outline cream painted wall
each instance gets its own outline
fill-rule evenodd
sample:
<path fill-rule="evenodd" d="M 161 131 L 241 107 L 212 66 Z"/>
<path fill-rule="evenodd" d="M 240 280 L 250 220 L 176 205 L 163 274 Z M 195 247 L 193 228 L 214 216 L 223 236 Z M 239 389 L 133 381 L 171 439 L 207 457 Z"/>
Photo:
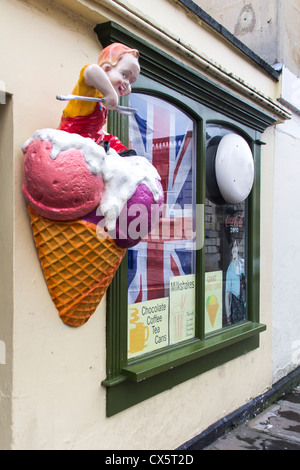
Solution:
<path fill-rule="evenodd" d="M 0 281 L 0 297 L 1 301 L 0 316 L 0 445 L 9 446 L 11 437 L 10 428 L 12 405 L 12 352 L 13 344 L 12 340 L 13 322 L 13 213 L 12 209 L 13 205 L 13 109 L 12 97 L 4 92 L 5 87 L 3 86 L 0 108 L 0 212 L 1 216 L 0 233 L 0 246 L 1 258 Z"/>
<path fill-rule="evenodd" d="M 105 391 L 100 384 L 105 377 L 105 302 L 104 300 L 88 323 L 79 329 L 73 329 L 63 325 L 51 300 L 39 264 L 21 191 L 23 158 L 20 145 L 38 128 L 57 126 L 63 105 L 55 100 L 55 94 L 68 92 L 76 80 L 81 66 L 97 59 L 99 44 L 90 25 L 81 19 L 79 23 L 70 12 L 62 11 L 51 2 L 2 0 L 0 23 L 1 47 L 0 79 L 4 81 L 7 89 L 13 96 L 14 136 L 13 147 L 14 181 L 6 170 L 14 189 L 14 205 L 11 209 L 14 222 L 13 324 L 7 335 L 8 342 L 13 344 L 13 354 L 7 366 L 12 372 L 12 415 L 11 422 L 12 436 L 0 437 L 0 447 L 6 448 L 8 440 L 12 449 L 173 449 L 202 431 L 216 421 L 265 391 L 272 383 L 272 363 L 271 310 L 272 284 L 270 278 L 271 262 L 262 260 L 261 275 L 264 288 L 261 294 L 261 322 L 268 324 L 268 330 L 261 335 L 261 347 L 253 352 L 193 379 L 108 419 L 105 415 Z M 262 138 L 269 144 L 263 149 L 262 166 L 262 221 L 269 221 L 262 224 L 262 246 L 271 256 L 272 250 L 272 212 L 273 132 L 269 129 Z M 164 17 L 159 13 L 161 25 L 169 18 L 168 28 L 176 27 L 177 17 Z M 203 42 L 203 51 L 211 55 L 209 38 L 206 48 Z M 256 75 L 255 86 L 259 87 L 261 72 Z M 198 26 L 193 35 L 202 35 L 202 29 Z M 153 14 L 144 4 L 146 17 Z M 238 65 L 241 58 L 230 53 Z M 255 370 L 255 378 L 250 374 L 248 370 Z M 164 1 L 162 6 L 167 7 L 168 2 Z M 183 15 L 181 8 L 176 14 Z M 182 21 L 190 21 L 183 16 Z"/>
<path fill-rule="evenodd" d="M 48 2 L 22 2 L 11 0 L 2 2 L 0 22 L 1 38 L 0 44 L 1 54 L 0 75 L 8 90 L 13 96 L 14 128 L 14 191 L 15 203 L 10 215 L 14 218 L 14 329 L 11 333 L 14 346 L 13 355 L 13 390 L 12 447 L 18 449 L 57 447 L 71 447 L 80 441 L 80 436 L 91 416 L 91 422 L 105 414 L 105 392 L 100 386 L 100 381 L 105 375 L 105 301 L 99 308 L 87 327 L 77 330 L 69 329 L 63 325 L 51 300 L 40 267 L 33 241 L 29 220 L 21 191 L 23 168 L 22 143 L 37 129 L 47 127 L 57 127 L 64 105 L 55 99 L 57 93 L 70 92 L 77 79 L 81 67 L 85 64 L 96 60 L 100 50 L 98 41 L 85 21 L 75 22 L 70 14 L 63 14 Z M 12 185 L 10 173 L 6 173 Z M 12 367 L 11 360 L 7 367 Z"/>

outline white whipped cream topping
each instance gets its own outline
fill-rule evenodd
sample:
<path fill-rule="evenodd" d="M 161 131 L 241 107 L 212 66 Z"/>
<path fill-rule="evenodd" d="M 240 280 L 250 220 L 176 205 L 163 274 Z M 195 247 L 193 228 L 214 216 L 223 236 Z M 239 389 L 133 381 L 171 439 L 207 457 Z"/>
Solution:
<path fill-rule="evenodd" d="M 73 134 L 63 131 L 49 128 L 49 129 L 36 130 L 32 136 L 22 145 L 23 154 L 32 141 L 37 138 L 43 141 L 47 141 L 51 142 L 52 146 L 50 157 L 54 159 L 63 152 L 72 149 L 79 149 L 83 154 L 88 168 L 92 173 L 101 176 L 105 183 L 105 191 L 101 201 L 99 201 L 101 211 L 106 219 L 106 226 L 108 230 L 114 230 L 117 218 L 120 214 L 124 205 L 134 193 L 139 184 L 145 184 L 153 194 L 154 201 L 158 201 L 160 193 L 157 181 L 161 179 L 154 166 L 150 164 L 146 158 L 141 156 L 121 157 L 116 151 L 112 149 L 106 154 L 104 148 L 96 144 L 92 139 L 83 137 L 77 134 Z"/>

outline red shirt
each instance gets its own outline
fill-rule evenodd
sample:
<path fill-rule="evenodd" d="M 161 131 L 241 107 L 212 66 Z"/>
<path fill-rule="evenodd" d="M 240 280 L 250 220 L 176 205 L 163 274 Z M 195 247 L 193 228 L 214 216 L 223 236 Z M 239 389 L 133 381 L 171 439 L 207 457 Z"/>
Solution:
<path fill-rule="evenodd" d="M 127 149 L 117 137 L 110 134 L 106 134 L 103 130 L 103 126 L 105 125 L 108 111 L 98 103 L 97 104 L 92 114 L 82 116 L 70 117 L 66 117 L 62 116 L 59 128 L 57 129 L 71 133 L 75 133 L 87 138 L 91 138 L 93 140 L 98 144 L 98 143 L 103 140 L 110 142 L 110 147 L 119 152 L 125 151 Z"/>

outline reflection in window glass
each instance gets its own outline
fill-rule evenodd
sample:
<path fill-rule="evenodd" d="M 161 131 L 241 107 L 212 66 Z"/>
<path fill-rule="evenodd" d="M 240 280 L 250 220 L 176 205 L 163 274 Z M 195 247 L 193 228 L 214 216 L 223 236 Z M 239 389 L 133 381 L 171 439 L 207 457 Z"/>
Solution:
<path fill-rule="evenodd" d="M 209 333 L 230 325 L 238 323 L 247 319 L 247 302 L 246 293 L 247 271 L 247 200 L 239 204 L 234 205 L 224 204 L 216 204 L 207 197 L 205 204 L 205 332 Z M 232 131 L 221 126 L 211 125 L 207 127 L 207 143 L 215 136 L 222 136 Z"/>
<path fill-rule="evenodd" d="M 160 175 L 165 197 L 163 215 L 159 223 L 147 238 L 128 251 L 128 357 L 130 358 L 195 337 L 195 252 L 194 248 L 195 192 L 195 140 L 194 123 L 191 118 L 176 107 L 163 100 L 148 95 L 133 93 L 130 97 L 130 105 L 138 110 L 137 114 L 129 118 L 129 133 L 130 145 L 139 155 L 147 158 L 157 169 Z"/>

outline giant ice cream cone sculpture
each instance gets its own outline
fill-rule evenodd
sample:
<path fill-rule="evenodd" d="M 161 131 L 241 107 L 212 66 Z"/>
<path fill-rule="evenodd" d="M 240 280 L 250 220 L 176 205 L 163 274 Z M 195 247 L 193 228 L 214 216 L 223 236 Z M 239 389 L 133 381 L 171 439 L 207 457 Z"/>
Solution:
<path fill-rule="evenodd" d="M 163 195 L 157 172 L 143 157 L 131 157 L 123 158 L 113 151 L 108 154 L 90 139 L 57 130 L 46 129 L 36 132 L 23 146 L 25 157 L 25 174 L 23 191 L 28 207 L 34 239 L 49 292 L 63 322 L 71 326 L 80 326 L 87 322 L 98 306 L 113 278 L 126 252 L 126 248 L 138 242 L 139 238 L 133 240 L 122 232 L 120 237 L 119 222 L 131 203 L 160 206 L 163 201 Z M 152 228 L 147 217 L 145 235 Z M 100 217 L 96 218 L 96 209 L 99 205 Z M 152 217 L 151 222 L 155 223 Z"/>

